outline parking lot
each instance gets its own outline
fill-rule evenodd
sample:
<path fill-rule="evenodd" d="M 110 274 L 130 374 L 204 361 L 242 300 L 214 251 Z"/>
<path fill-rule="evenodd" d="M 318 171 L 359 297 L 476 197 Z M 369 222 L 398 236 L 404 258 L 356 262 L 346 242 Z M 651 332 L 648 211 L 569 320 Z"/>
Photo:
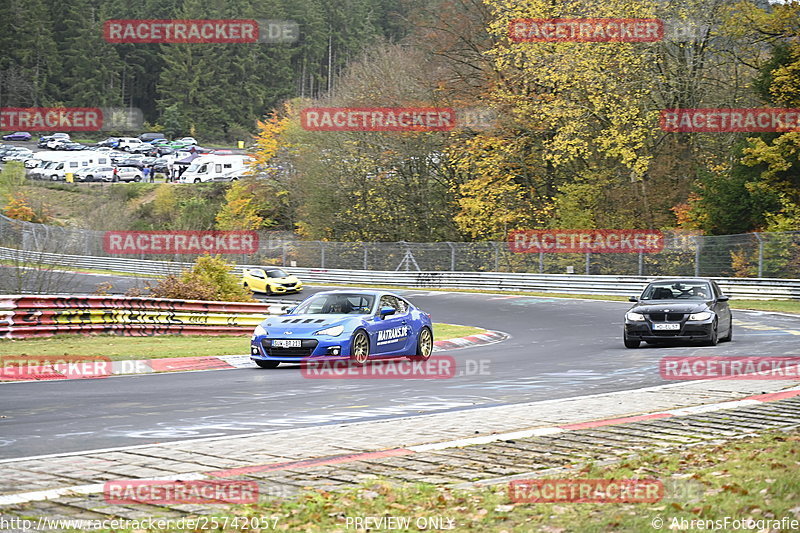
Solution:
<path fill-rule="evenodd" d="M 180 182 L 191 183 L 236 181 L 248 171 L 247 160 L 243 149 L 213 149 L 200 146 L 195 138 L 185 138 L 169 141 L 159 134 L 145 133 L 137 137 L 109 137 L 95 143 L 76 142 L 66 133 L 39 136 L 31 135 L 29 140 L 23 140 L 26 132 L 17 132 L 21 134 L 0 143 L 0 164 L 16 161 L 24 164 L 27 176 L 31 179 L 58 182 Z M 202 158 L 193 166 L 197 158 Z"/>

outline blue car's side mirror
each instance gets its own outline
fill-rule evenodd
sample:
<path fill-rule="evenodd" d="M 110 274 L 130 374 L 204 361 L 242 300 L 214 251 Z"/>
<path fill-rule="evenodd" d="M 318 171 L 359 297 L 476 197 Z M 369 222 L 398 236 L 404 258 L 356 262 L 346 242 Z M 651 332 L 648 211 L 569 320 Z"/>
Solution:
<path fill-rule="evenodd" d="M 296 307 L 292 307 L 287 309 L 286 310 L 284 314 L 292 314 L 296 309 Z"/>
<path fill-rule="evenodd" d="M 395 314 L 396 310 L 394 308 L 390 307 L 382 307 L 379 314 L 381 319 L 383 319 L 387 316 L 390 315 Z"/>

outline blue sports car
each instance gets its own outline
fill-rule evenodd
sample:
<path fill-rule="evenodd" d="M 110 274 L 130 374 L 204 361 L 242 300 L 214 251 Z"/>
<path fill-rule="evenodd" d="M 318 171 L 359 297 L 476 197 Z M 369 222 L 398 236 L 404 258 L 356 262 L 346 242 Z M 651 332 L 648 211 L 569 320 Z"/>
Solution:
<path fill-rule="evenodd" d="M 285 315 L 271 317 L 255 328 L 251 341 L 251 359 L 261 368 L 275 368 L 282 362 L 299 362 L 306 358 L 335 359 L 349 359 L 358 366 L 373 358 L 406 357 L 417 360 L 428 360 L 433 350 L 433 330 L 430 315 L 420 310 L 400 296 L 388 292 L 373 290 L 338 290 L 316 293 Z"/>

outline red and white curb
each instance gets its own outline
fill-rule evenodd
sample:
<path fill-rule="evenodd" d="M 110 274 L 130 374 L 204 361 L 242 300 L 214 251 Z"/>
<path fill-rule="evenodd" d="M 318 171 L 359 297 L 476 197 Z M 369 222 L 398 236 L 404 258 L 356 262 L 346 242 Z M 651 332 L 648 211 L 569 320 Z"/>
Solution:
<path fill-rule="evenodd" d="M 391 457 L 406 456 L 418 453 L 485 444 L 502 441 L 558 434 L 576 430 L 631 423 L 643 420 L 688 416 L 696 414 L 756 405 L 800 396 L 800 386 L 780 392 L 755 395 L 738 400 L 714 403 L 653 413 L 537 428 L 426 444 L 358 453 L 258 465 L 250 465 L 243 467 L 152 478 L 153 480 L 172 481 L 182 481 L 227 478 L 262 472 L 270 472 L 324 466 Z M 64 496 L 103 493 L 104 483 L 90 484 L 35 491 L 0 496 L 0 506 L 22 504 L 34 501 L 50 500 Z"/>
<path fill-rule="evenodd" d="M 496 331 L 488 331 L 485 333 L 458 338 L 436 341 L 434 343 L 434 352 L 471 347 L 474 346 L 486 345 L 501 342 L 509 338 L 508 334 Z"/>
<path fill-rule="evenodd" d="M 65 365 L 43 366 L 32 372 L 28 371 L 15 374 L 11 372 L 5 373 L 0 367 L 0 382 L 6 382 L 82 379 L 95 379 L 111 376 L 210 370 L 221 370 L 241 368 L 256 368 L 249 355 L 228 355 L 219 356 L 164 358 L 116 361 L 110 362 L 110 371 L 101 376 L 96 375 L 76 376 L 67 375 Z M 488 331 L 486 333 L 434 342 L 434 352 L 498 343 L 506 339 L 510 336 L 502 332 Z M 59 356 L 53 356 L 55 360 Z"/>

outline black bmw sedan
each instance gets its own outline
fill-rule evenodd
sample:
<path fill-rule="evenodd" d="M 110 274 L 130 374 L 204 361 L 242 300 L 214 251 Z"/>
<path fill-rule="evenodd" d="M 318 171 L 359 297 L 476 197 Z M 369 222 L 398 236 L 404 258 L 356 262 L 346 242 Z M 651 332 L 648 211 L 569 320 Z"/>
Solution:
<path fill-rule="evenodd" d="M 702 341 L 710 345 L 715 345 L 719 342 L 732 340 L 732 315 L 728 302 L 729 298 L 723 294 L 716 281 L 703 279 L 673 279 L 652 282 L 643 291 L 640 297 L 631 297 L 629 300 L 637 303 L 625 314 L 624 343 L 627 348 L 637 348 L 643 340 L 649 344 L 661 344 L 678 341 Z"/>

